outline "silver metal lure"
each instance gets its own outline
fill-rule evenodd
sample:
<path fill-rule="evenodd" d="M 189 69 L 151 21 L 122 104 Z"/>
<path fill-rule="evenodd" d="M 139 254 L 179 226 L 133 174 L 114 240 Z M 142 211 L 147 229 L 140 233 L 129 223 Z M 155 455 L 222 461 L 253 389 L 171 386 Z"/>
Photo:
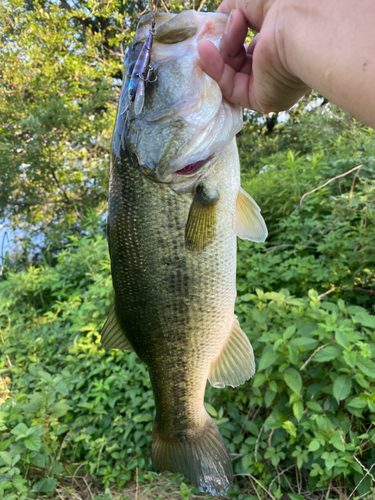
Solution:
<path fill-rule="evenodd" d="M 157 77 L 151 80 L 150 77 L 154 70 L 150 64 L 152 43 L 153 43 L 153 38 L 156 34 L 155 23 L 155 12 L 153 8 L 152 0 L 150 0 L 150 8 L 152 16 L 151 29 L 149 30 L 149 34 L 141 50 L 133 69 L 128 87 L 128 94 L 129 102 L 125 119 L 124 121 L 127 121 L 129 112 L 132 104 L 134 101 L 134 111 L 136 115 L 140 114 L 143 108 L 145 92 L 145 82 L 149 82 L 151 83 L 156 81 Z"/>

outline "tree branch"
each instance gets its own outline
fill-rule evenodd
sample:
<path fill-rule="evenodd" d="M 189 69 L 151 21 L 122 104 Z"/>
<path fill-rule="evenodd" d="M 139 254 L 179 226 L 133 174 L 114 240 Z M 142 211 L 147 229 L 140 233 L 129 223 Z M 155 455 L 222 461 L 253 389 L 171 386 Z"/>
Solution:
<path fill-rule="evenodd" d="M 202 0 L 197 10 L 197 12 L 200 12 L 202 9 L 206 1 L 207 0 Z"/>
<path fill-rule="evenodd" d="M 337 176 L 329 180 L 325 183 L 318 187 L 306 193 L 301 197 L 298 207 L 301 207 L 303 201 L 305 197 L 313 193 L 326 186 L 330 183 L 337 179 L 345 176 L 351 173 L 356 170 L 360 169 L 363 165 L 359 165 L 357 166 L 345 173 Z"/>

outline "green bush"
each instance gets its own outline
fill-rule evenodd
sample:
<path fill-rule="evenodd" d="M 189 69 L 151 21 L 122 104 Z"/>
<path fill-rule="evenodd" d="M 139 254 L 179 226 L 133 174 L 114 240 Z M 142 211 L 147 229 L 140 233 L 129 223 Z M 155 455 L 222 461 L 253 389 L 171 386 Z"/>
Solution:
<path fill-rule="evenodd" d="M 230 421 L 222 425 L 221 431 L 228 441 L 231 451 L 244 454 L 236 467 L 238 473 L 250 473 L 256 477 L 261 477 L 265 485 L 273 484 L 271 490 L 277 499 L 288 485 L 282 478 L 274 482 L 278 466 L 282 469 L 295 466 L 302 472 L 304 483 L 311 489 L 327 486 L 331 478 L 347 478 L 347 487 L 353 487 L 365 474 L 353 455 L 367 468 L 375 462 L 375 430 L 371 427 L 375 416 L 375 364 L 372 360 L 375 355 L 375 317 L 359 306 L 347 306 L 340 298 L 337 304 L 330 301 L 320 301 L 316 291 L 311 290 L 306 298 L 295 298 L 286 290 L 265 293 L 258 289 L 255 294 L 240 295 L 237 311 L 241 323 L 252 343 L 257 361 L 257 372 L 248 385 L 235 391 L 228 391 L 227 404 Z M 211 403 L 215 408 L 221 403 L 220 396 L 211 391 Z M 371 476 L 367 476 L 358 492 L 369 491 Z"/>
<path fill-rule="evenodd" d="M 254 348 L 258 368 L 254 378 L 239 388 L 207 389 L 205 406 L 218 425 L 233 456 L 237 481 L 229 493 L 233 498 L 254 500 L 255 488 L 262 499 L 267 489 L 277 500 L 288 493 L 290 500 L 298 500 L 312 491 L 331 498 L 353 493 L 353 499 L 371 491 L 375 451 L 375 334 L 374 189 L 373 132 L 338 126 L 337 119 L 317 111 L 292 118 L 277 129 L 274 136 L 265 136 L 252 124 L 242 138 L 241 157 L 250 154 L 248 139 L 257 137 L 258 143 L 251 152 L 263 173 L 244 168 L 244 184 L 260 205 L 271 232 L 267 243 L 260 245 L 239 241 L 237 315 Z M 57 254 L 46 253 L 28 265 L 9 259 L 0 281 L 0 377 L 5 388 L 0 413 L 0 498 L 23 500 L 53 495 L 57 485 L 66 485 L 74 474 L 89 473 L 98 491 L 110 488 L 120 491 L 134 479 L 152 484 L 157 476 L 145 472 L 151 468 L 150 449 L 154 404 L 147 370 L 134 353 L 100 349 L 99 333 L 112 301 L 110 266 L 106 242 L 101 230 L 101 218 L 94 215 L 82 228 L 82 237 L 71 236 L 69 247 Z M 360 161 L 364 167 L 337 180 L 305 197 L 301 207 L 296 208 L 303 194 L 348 171 Z M 190 498 L 193 491 L 177 480 L 176 498 Z M 301 132 L 287 152 L 280 149 L 288 137 L 296 136 L 295 127 Z"/>

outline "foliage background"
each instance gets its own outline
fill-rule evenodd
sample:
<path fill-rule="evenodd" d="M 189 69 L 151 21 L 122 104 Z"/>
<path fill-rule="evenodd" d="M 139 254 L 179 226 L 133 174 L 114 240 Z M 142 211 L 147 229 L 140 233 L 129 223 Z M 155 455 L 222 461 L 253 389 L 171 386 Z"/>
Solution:
<path fill-rule="evenodd" d="M 99 333 L 112 300 L 110 269 L 104 229 L 110 140 L 121 84 L 123 48 L 131 40 L 138 17 L 147 7 L 147 2 L 45 1 L 4 0 L 0 6 L 0 217 L 26 232 L 19 252 L 2 260 L 0 283 L 0 433 L 0 497 L 7 500 L 33 498 L 194 498 L 196 494 L 180 476 L 149 473 L 153 400 L 147 370 L 133 353 L 101 350 Z M 256 376 L 238 389 L 206 390 L 206 406 L 227 442 L 237 476 L 229 496 L 240 499 L 371 498 L 375 482 L 375 362 L 375 321 L 374 132 L 353 120 L 315 94 L 308 95 L 268 133 L 263 116 L 245 112 L 245 127 L 238 137 L 243 184 L 260 205 L 271 235 L 263 245 L 239 241 L 237 314 L 253 345 L 258 365 Z M 193 7 L 213 11 L 219 2 L 160 2 L 157 8 L 175 11 Z"/>

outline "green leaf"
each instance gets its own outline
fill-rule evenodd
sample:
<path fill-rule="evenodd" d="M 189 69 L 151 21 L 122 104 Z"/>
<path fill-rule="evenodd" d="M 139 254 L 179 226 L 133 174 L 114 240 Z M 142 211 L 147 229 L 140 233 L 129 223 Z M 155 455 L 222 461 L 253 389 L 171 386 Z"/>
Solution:
<path fill-rule="evenodd" d="M 367 402 L 359 397 L 355 397 L 347 403 L 347 405 L 354 408 L 361 409 L 365 408 L 367 406 Z"/>
<path fill-rule="evenodd" d="M 293 437 L 296 437 L 297 433 L 297 429 L 294 424 L 290 421 L 286 421 L 282 424 L 282 428 L 289 434 Z"/>
<path fill-rule="evenodd" d="M 366 379 L 362 373 L 356 372 L 358 373 L 355 373 L 354 377 L 357 383 L 362 387 L 367 389 L 368 387 L 369 389 L 369 383 Z"/>
<path fill-rule="evenodd" d="M 27 448 L 32 451 L 39 451 L 41 446 L 41 440 L 38 436 L 34 435 L 31 435 L 24 440 L 24 443 Z"/>
<path fill-rule="evenodd" d="M 318 346 L 318 341 L 316 339 L 309 337 L 301 337 L 293 339 L 290 343 L 291 345 L 304 348 L 304 350 L 314 349 Z"/>
<path fill-rule="evenodd" d="M 316 418 L 316 422 L 318 427 L 321 431 L 330 432 L 331 428 L 332 430 L 333 425 L 329 418 L 328 418 L 324 415 L 318 415 Z"/>
<path fill-rule="evenodd" d="M 343 353 L 343 357 L 346 363 L 353 369 L 355 369 L 357 357 L 357 353 L 356 351 L 352 351 L 348 352 L 349 351 L 344 351 Z"/>
<path fill-rule="evenodd" d="M 242 466 L 245 471 L 247 471 L 252 463 L 253 459 L 253 456 L 250 452 L 249 454 L 245 454 L 242 458 Z"/>
<path fill-rule="evenodd" d="M 21 458 L 21 456 L 22 455 L 19 454 L 15 455 L 12 459 L 12 466 L 14 466 L 18 463 Z"/>
<path fill-rule="evenodd" d="M 276 394 L 272 389 L 268 388 L 267 389 L 264 396 L 264 401 L 267 408 L 270 407 L 276 395 Z"/>
<path fill-rule="evenodd" d="M 268 300 L 281 301 L 279 300 L 283 301 L 285 298 L 281 293 L 273 292 L 268 292 L 264 294 L 265 298 L 267 298 Z"/>
<path fill-rule="evenodd" d="M 345 442 L 339 432 L 335 432 L 332 436 L 330 440 L 330 442 L 334 447 L 340 451 L 345 451 Z"/>
<path fill-rule="evenodd" d="M 33 491 L 35 491 L 41 493 L 52 493 L 57 485 L 58 483 L 57 479 L 51 478 L 44 478 L 40 480 L 33 486 Z"/>
<path fill-rule="evenodd" d="M 18 425 L 14 427 L 11 431 L 11 433 L 17 436 L 25 435 L 28 429 L 28 427 L 23 423 L 19 423 Z"/>
<path fill-rule="evenodd" d="M 260 373 L 258 373 L 253 377 L 252 382 L 252 386 L 255 388 L 259 387 L 263 384 L 266 379 L 265 375 Z"/>
<path fill-rule="evenodd" d="M 52 381 L 52 376 L 47 372 L 41 369 L 38 372 L 39 377 L 43 380 L 49 383 L 53 382 Z"/>
<path fill-rule="evenodd" d="M 283 338 L 285 339 L 289 339 L 295 332 L 296 331 L 296 327 L 294 325 L 290 325 L 292 326 L 287 327 L 283 334 Z"/>
<path fill-rule="evenodd" d="M 33 395 L 28 403 L 24 405 L 24 410 L 28 413 L 35 414 L 39 412 L 43 406 L 45 397 L 44 399 L 40 393 L 37 393 Z"/>
<path fill-rule="evenodd" d="M 320 362 L 325 362 L 330 361 L 336 358 L 341 355 L 342 350 L 337 346 L 327 346 L 322 349 L 315 354 L 313 358 L 313 361 Z"/>
<path fill-rule="evenodd" d="M 139 414 L 134 417 L 133 420 L 136 423 L 144 422 L 148 422 L 152 420 L 152 415 L 150 414 L 144 413 L 146 414 Z"/>
<path fill-rule="evenodd" d="M 258 370 L 260 371 L 264 370 L 270 366 L 275 362 L 278 357 L 278 353 L 276 353 L 271 350 L 267 350 L 269 351 L 264 352 L 259 362 Z"/>
<path fill-rule="evenodd" d="M 367 377 L 375 378 L 375 363 L 368 358 L 364 358 L 363 356 L 358 356 L 357 361 L 357 365 L 358 367 L 364 375 L 369 376 Z"/>
<path fill-rule="evenodd" d="M 55 418 L 59 418 L 66 415 L 70 408 L 70 406 L 64 402 L 57 402 L 59 403 L 54 403 L 49 409 L 49 413 Z"/>
<path fill-rule="evenodd" d="M 293 413 L 297 420 L 298 421 L 300 421 L 302 417 L 303 413 L 303 405 L 301 401 L 297 401 L 293 403 Z"/>
<path fill-rule="evenodd" d="M 213 417 L 217 417 L 218 414 L 217 413 L 216 409 L 210 404 L 206 402 L 205 401 L 204 405 L 206 409 L 206 410 L 209 414 L 209 415 Z"/>
<path fill-rule="evenodd" d="M 273 392 L 277 392 L 278 391 L 278 387 L 276 382 L 274 381 L 276 380 L 271 380 L 269 383 L 269 387 Z"/>
<path fill-rule="evenodd" d="M 42 468 L 44 468 L 46 465 L 47 456 L 42 453 L 38 453 L 34 456 L 30 458 L 31 463 L 37 467 Z"/>
<path fill-rule="evenodd" d="M 246 424 L 246 428 L 249 432 L 255 436 L 258 436 L 259 432 L 259 428 L 258 427 L 255 423 L 251 421 L 247 421 Z"/>
<path fill-rule="evenodd" d="M 346 310 L 350 314 L 360 314 L 364 313 L 367 314 L 367 310 L 362 307 L 354 305 L 349 305 Z"/>
<path fill-rule="evenodd" d="M 3 451 L 1 452 L 0 453 L 0 457 L 4 462 L 6 465 L 11 466 L 12 464 L 12 456 L 9 452 Z"/>
<path fill-rule="evenodd" d="M 280 411 L 276 411 L 274 410 L 269 416 L 266 420 L 266 426 L 270 429 L 276 429 L 280 427 L 287 420 L 287 416 L 284 412 Z"/>
<path fill-rule="evenodd" d="M 297 365 L 299 360 L 300 353 L 298 348 L 297 346 L 292 344 L 292 342 L 288 344 L 289 358 L 291 364 Z"/>
<path fill-rule="evenodd" d="M 375 316 L 373 316 L 364 311 L 357 314 L 354 317 L 354 321 L 363 325 L 363 326 L 375 329 Z"/>
<path fill-rule="evenodd" d="M 349 347 L 349 343 L 348 336 L 345 332 L 339 330 L 339 331 L 336 332 L 335 335 L 336 342 L 340 345 L 345 348 Z"/>
<path fill-rule="evenodd" d="M 315 401 L 310 401 L 306 403 L 307 408 L 312 411 L 320 413 L 324 412 L 323 411 L 323 409 L 321 405 Z"/>
<path fill-rule="evenodd" d="M 352 387 L 352 382 L 350 377 L 346 375 L 341 375 L 336 378 L 336 379 L 333 384 L 333 394 L 338 403 L 349 395 Z"/>
<path fill-rule="evenodd" d="M 325 452 L 322 454 L 322 458 L 325 460 L 325 464 L 328 470 L 331 470 L 335 464 L 335 462 L 337 458 L 337 453 L 335 452 L 329 453 L 331 452 Z"/>
<path fill-rule="evenodd" d="M 296 370 L 292 368 L 288 368 L 284 373 L 284 378 L 285 382 L 291 390 L 295 393 L 299 395 L 301 394 L 302 384 L 302 379 L 300 373 Z"/>
<path fill-rule="evenodd" d="M 22 493 L 26 493 L 28 490 L 27 480 L 21 476 L 15 476 L 12 481 L 13 483 L 16 487 L 18 491 Z"/>
<path fill-rule="evenodd" d="M 320 445 L 319 441 L 314 439 L 309 444 L 308 451 L 311 452 L 317 451 L 320 447 Z"/>

